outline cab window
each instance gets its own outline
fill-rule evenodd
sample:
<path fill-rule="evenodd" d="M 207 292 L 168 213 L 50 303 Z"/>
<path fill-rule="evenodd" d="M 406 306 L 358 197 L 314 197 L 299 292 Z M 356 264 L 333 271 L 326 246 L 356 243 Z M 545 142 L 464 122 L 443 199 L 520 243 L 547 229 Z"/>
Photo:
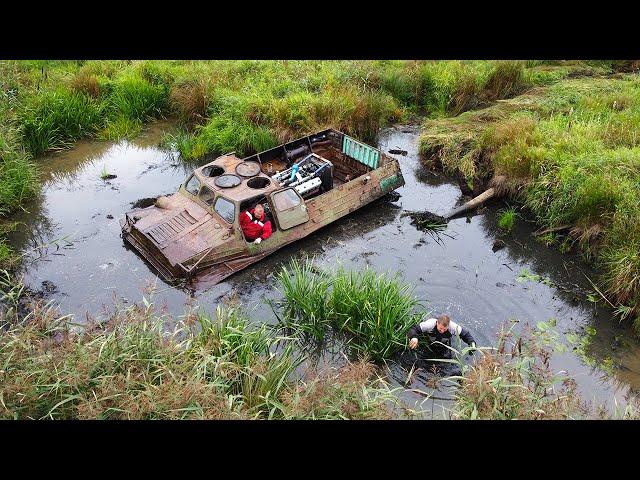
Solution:
<path fill-rule="evenodd" d="M 186 191 L 193 195 L 197 195 L 200 188 L 200 182 L 198 178 L 194 175 L 193 174 L 185 184 L 185 187 Z"/>
<path fill-rule="evenodd" d="M 284 211 L 297 206 L 301 203 L 300 197 L 295 193 L 293 189 L 288 189 L 281 192 L 274 194 L 273 197 L 274 203 L 278 211 Z"/>
<path fill-rule="evenodd" d="M 226 221 L 230 224 L 233 224 L 235 217 L 235 204 L 229 200 L 223 197 L 218 197 L 215 203 L 214 210 Z"/>
<path fill-rule="evenodd" d="M 208 205 L 211 206 L 213 205 L 215 198 L 215 193 L 205 186 L 202 186 L 199 196 L 202 201 Z"/>

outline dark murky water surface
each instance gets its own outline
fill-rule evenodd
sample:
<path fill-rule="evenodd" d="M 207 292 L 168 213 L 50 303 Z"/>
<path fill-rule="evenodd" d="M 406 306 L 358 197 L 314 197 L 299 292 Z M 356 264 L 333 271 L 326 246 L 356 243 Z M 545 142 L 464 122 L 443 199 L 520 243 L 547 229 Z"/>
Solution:
<path fill-rule="evenodd" d="M 416 295 L 427 300 L 434 313 L 448 311 L 454 320 L 470 328 L 480 344 L 493 345 L 501 323 L 513 318 L 533 324 L 555 318 L 562 339 L 567 332 L 580 333 L 589 326 L 598 331 L 588 350 L 591 360 L 613 367 L 605 369 L 588 365 L 570 350 L 554 357 L 554 366 L 574 374 L 584 398 L 612 405 L 614 396 L 620 405 L 629 391 L 640 391 L 640 347 L 628 328 L 619 325 L 610 311 L 585 300 L 590 286 L 584 275 L 594 278 L 594 273 L 576 258 L 542 246 L 531 236 L 534 226 L 519 218 L 513 234 L 504 238 L 507 247 L 494 252 L 491 246 L 500 235 L 495 222 L 500 203 L 484 208 L 468 217 L 452 220 L 439 241 L 411 225 L 409 217 L 400 216 L 404 210 L 428 210 L 442 215 L 463 198 L 457 185 L 444 176 L 426 171 L 419 163 L 417 152 L 418 129 L 411 127 L 392 128 L 381 132 L 379 143 L 381 150 L 407 150 L 407 155 L 397 154 L 407 184 L 397 191 L 403 196 L 396 202 L 380 200 L 294 244 L 212 288 L 192 294 L 162 283 L 134 252 L 126 248 L 120 236 L 119 218 L 138 200 L 174 192 L 193 167 L 183 165 L 176 153 L 157 148 L 162 132 L 172 128 L 170 123 L 156 123 L 136 141 L 115 144 L 92 141 L 81 142 L 75 149 L 42 159 L 45 183 L 41 198 L 30 207 L 31 214 L 18 219 L 24 223 L 10 241 L 26 254 L 25 281 L 36 289 L 53 282 L 56 288 L 51 297 L 59 303 L 64 313 L 73 313 L 81 323 L 87 311 L 96 312 L 113 303 L 113 297 L 132 302 L 141 300 L 145 286 L 158 283 L 153 299 L 177 315 L 183 314 L 185 305 L 194 296 L 202 307 L 211 310 L 223 297 L 233 291 L 252 308 L 252 317 L 260 321 L 274 322 L 273 314 L 262 300 L 278 298 L 272 273 L 293 258 L 314 254 L 321 264 L 331 265 L 338 261 L 347 267 L 371 266 L 377 270 L 399 270 L 405 279 L 415 285 Z M 398 386 L 406 379 L 406 371 L 392 361 L 389 375 Z M 343 360 L 337 349 L 328 348 L 322 355 L 324 362 L 335 363 Z M 516 281 L 524 269 L 550 281 Z M 412 382 L 411 387 L 429 392 L 424 375 L 418 375 Z M 107 181 L 99 179 L 104 170 L 118 177 Z M 436 395 L 445 399 L 452 393 L 445 388 Z M 407 400 L 420 399 L 420 395 L 406 394 Z"/>

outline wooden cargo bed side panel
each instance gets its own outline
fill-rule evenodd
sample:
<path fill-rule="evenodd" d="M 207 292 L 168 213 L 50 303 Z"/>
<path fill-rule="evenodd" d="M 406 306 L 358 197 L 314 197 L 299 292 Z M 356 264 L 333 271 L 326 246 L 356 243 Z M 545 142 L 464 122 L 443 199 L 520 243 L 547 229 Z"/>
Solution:
<path fill-rule="evenodd" d="M 398 163 L 390 163 L 370 172 L 307 202 L 307 207 L 311 220 L 304 225 L 305 234 L 310 233 L 356 210 L 362 206 L 382 196 L 387 192 L 380 188 L 381 181 L 400 172 Z M 364 184 L 366 176 L 372 177 Z"/>
<path fill-rule="evenodd" d="M 363 174 L 370 170 L 368 167 L 347 156 L 339 150 L 336 149 L 330 146 L 325 146 L 325 147 L 314 149 L 314 152 L 320 156 L 330 161 L 333 165 L 334 177 L 343 182 L 347 181 Z"/>

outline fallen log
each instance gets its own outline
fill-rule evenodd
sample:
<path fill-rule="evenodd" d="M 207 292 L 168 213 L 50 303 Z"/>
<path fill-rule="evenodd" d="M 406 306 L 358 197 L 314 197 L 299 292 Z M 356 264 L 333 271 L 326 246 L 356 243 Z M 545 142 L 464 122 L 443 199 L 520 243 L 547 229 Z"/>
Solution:
<path fill-rule="evenodd" d="M 561 226 L 549 228 L 546 229 L 541 231 L 537 231 L 532 234 L 535 236 L 540 236 L 545 234 L 559 231 L 571 228 L 574 225 L 561 225 Z"/>
<path fill-rule="evenodd" d="M 471 200 L 460 206 L 452 210 L 443 217 L 447 220 L 459 214 L 475 208 L 487 200 L 491 198 L 495 195 L 495 188 L 491 187 L 481 194 L 475 197 Z"/>

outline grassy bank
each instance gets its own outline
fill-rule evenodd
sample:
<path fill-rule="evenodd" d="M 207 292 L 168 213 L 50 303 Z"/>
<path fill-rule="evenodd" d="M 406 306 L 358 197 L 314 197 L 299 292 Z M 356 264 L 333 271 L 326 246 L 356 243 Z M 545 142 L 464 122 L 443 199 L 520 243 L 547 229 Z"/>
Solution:
<path fill-rule="evenodd" d="M 635 74 L 621 74 L 616 78 L 587 78 L 565 79 L 552 85 L 531 90 L 525 95 L 502 101 L 488 108 L 462 114 L 458 117 L 426 121 L 421 139 L 421 150 L 427 162 L 439 164 L 448 172 L 457 175 L 476 192 L 488 185 L 495 186 L 501 194 L 524 204 L 534 215 L 539 225 L 555 230 L 545 237 L 545 242 L 560 245 L 564 249 L 575 247 L 600 267 L 602 274 L 600 281 L 605 295 L 617 305 L 622 316 L 632 319 L 640 332 L 638 309 L 640 301 L 640 151 L 638 128 L 640 124 L 640 79 Z"/>

